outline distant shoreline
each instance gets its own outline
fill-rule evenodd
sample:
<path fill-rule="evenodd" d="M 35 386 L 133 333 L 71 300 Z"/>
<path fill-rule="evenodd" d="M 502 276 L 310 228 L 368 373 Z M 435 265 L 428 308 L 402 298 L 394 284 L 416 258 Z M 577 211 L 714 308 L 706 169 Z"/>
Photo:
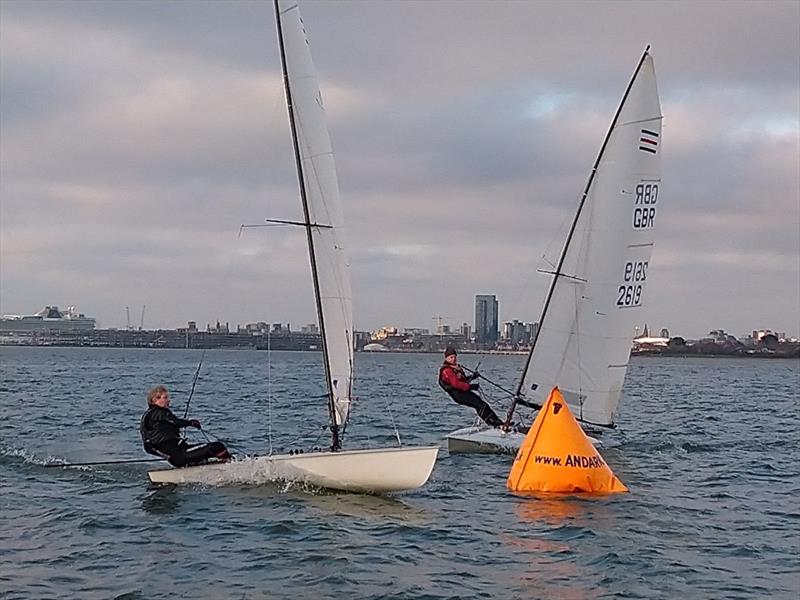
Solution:
<path fill-rule="evenodd" d="M 708 358 L 717 359 L 722 358 L 745 359 L 800 359 L 800 354 L 778 353 L 709 353 L 687 352 L 682 353 L 674 352 L 632 352 L 630 357 L 659 358 Z M 173 348 L 158 346 L 147 346 L 143 345 L 135 346 L 60 344 L 55 343 L 45 344 L 0 343 L 0 351 L 5 348 L 74 348 L 134 350 L 138 349 L 153 350 L 193 350 L 197 351 L 212 350 L 240 351 L 245 350 L 266 351 L 261 349 L 245 347 L 189 348 Z M 526 356 L 529 351 L 497 350 L 489 350 L 481 351 L 464 349 L 459 352 L 463 355 L 496 356 Z M 369 351 L 357 350 L 358 354 L 370 355 L 393 354 L 421 354 L 440 355 L 441 351 L 430 351 L 421 349 L 405 350 L 388 349 L 377 351 Z M 317 349 L 277 349 L 272 352 L 322 352 Z"/>
<path fill-rule="evenodd" d="M 747 359 L 800 359 L 800 355 L 769 353 L 737 354 L 711 353 L 707 354 L 703 353 L 666 353 L 641 352 L 637 353 L 632 353 L 630 357 L 665 358 L 716 358 Z"/>

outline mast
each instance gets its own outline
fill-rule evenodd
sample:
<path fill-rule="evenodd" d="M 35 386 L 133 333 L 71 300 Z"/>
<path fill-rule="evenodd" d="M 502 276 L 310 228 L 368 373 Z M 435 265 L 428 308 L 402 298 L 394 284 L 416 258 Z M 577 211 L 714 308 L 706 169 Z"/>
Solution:
<path fill-rule="evenodd" d="M 294 108 L 287 66 L 280 10 L 278 0 L 274 0 L 274 4 L 284 85 L 295 159 L 296 168 L 304 217 L 304 225 L 306 232 L 315 298 L 322 345 L 326 384 L 328 391 L 328 405 L 332 440 L 331 449 L 335 451 L 341 449 L 341 442 L 339 434 L 339 427 L 336 421 L 334 394 L 331 381 L 331 371 L 326 334 L 316 257 L 313 241 L 313 233 L 312 229 L 315 225 L 311 221 L 305 184 L 305 180 L 294 112 Z"/>
<path fill-rule="evenodd" d="M 580 199 L 578 207 L 556 267 L 540 318 L 538 328 L 528 355 L 511 405 L 508 411 L 503 428 L 508 429 L 511 424 L 515 409 L 520 397 L 525 380 L 548 309 L 560 277 L 565 276 L 562 269 L 565 260 L 588 195 L 612 133 L 617 125 L 617 121 L 635 81 L 649 52 L 651 46 L 647 45 L 622 97 L 592 168 L 588 179 Z"/>

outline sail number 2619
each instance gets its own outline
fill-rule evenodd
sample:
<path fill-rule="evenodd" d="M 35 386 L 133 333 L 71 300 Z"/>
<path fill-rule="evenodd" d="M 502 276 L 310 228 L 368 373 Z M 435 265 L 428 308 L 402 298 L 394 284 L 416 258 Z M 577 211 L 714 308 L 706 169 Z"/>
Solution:
<path fill-rule="evenodd" d="M 636 186 L 633 216 L 633 225 L 634 229 L 647 229 L 653 227 L 656 214 L 656 204 L 658 197 L 659 188 L 657 183 L 640 183 Z"/>
<path fill-rule="evenodd" d="M 643 283 L 646 281 L 646 273 L 648 265 L 648 261 L 630 261 L 625 263 L 624 274 L 624 280 L 625 284 L 618 286 L 616 305 L 619 307 L 626 307 L 639 306 L 641 303 L 641 299 Z"/>

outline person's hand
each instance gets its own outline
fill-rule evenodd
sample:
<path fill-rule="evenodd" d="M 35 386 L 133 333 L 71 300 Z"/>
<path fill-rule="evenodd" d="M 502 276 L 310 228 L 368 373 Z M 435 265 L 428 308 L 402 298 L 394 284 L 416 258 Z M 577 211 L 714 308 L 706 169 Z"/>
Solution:
<path fill-rule="evenodd" d="M 480 373 L 478 371 L 474 371 L 470 377 L 471 380 L 474 380 L 479 378 L 480 377 Z"/>
<path fill-rule="evenodd" d="M 473 383 L 471 384 L 470 385 L 470 390 L 478 390 L 480 386 L 479 385 L 478 383 Z"/>
<path fill-rule="evenodd" d="M 190 426 L 195 428 L 199 430 L 202 429 L 200 421 L 196 419 L 193 419 L 189 421 Z"/>

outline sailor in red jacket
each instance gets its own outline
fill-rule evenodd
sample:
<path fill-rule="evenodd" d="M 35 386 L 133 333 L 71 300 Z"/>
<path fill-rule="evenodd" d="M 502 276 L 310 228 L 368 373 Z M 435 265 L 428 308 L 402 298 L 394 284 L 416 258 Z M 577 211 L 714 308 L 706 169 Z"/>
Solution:
<path fill-rule="evenodd" d="M 474 391 L 480 388 L 478 383 L 471 382 L 480 376 L 477 371 L 470 376 L 465 375 L 464 369 L 457 363 L 457 351 L 452 347 L 446 347 L 444 363 L 439 371 L 439 384 L 451 397 L 456 403 L 473 408 L 481 419 L 491 427 L 501 427 L 503 423 L 489 405 Z"/>

